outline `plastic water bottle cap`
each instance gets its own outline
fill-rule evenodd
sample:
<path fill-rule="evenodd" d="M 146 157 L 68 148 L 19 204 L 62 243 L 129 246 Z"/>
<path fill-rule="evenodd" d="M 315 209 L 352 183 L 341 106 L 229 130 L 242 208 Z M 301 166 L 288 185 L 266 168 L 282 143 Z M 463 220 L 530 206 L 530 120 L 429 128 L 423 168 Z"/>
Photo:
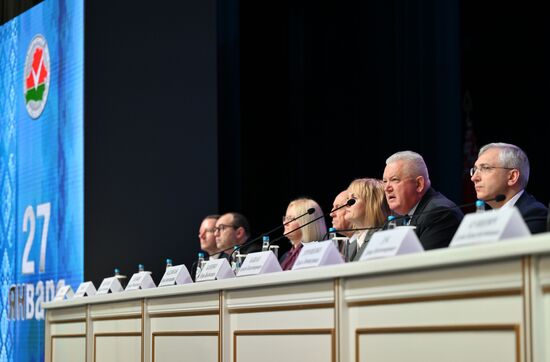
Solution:
<path fill-rule="evenodd" d="M 204 254 L 201 252 L 199 252 L 198 255 L 200 257 L 204 257 Z"/>
<path fill-rule="evenodd" d="M 239 247 L 236 245 L 232 248 L 235 250 L 238 250 Z"/>
<path fill-rule="evenodd" d="M 114 271 L 115 274 L 119 274 L 120 272 L 121 271 L 117 268 L 115 268 Z"/>
<path fill-rule="evenodd" d="M 172 264 L 172 259 L 168 258 L 166 260 L 166 264 Z"/>
<path fill-rule="evenodd" d="M 475 204 L 476 204 L 476 207 L 484 207 L 485 203 L 483 200 L 477 200 Z"/>
<path fill-rule="evenodd" d="M 139 270 L 142 271 L 144 270 L 144 265 L 143 264 L 139 264 L 138 267 Z"/>
<path fill-rule="evenodd" d="M 388 221 L 391 221 L 395 219 L 396 217 L 393 215 L 389 215 L 388 217 Z"/>
<path fill-rule="evenodd" d="M 337 230 L 333 227 L 330 227 L 332 228 L 329 228 L 329 233 L 337 232 L 335 231 Z"/>
<path fill-rule="evenodd" d="M 263 241 L 269 241 L 269 236 L 265 235 L 267 236 L 263 236 Z"/>

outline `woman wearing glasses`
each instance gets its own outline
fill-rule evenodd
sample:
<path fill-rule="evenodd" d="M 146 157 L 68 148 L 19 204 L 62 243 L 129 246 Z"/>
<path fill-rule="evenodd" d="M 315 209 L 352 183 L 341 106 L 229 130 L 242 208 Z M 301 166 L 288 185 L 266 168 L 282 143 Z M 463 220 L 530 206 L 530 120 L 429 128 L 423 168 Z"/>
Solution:
<path fill-rule="evenodd" d="M 279 261 L 283 270 L 291 270 L 302 248 L 303 244 L 313 241 L 320 241 L 326 233 L 326 225 L 323 216 L 323 211 L 316 201 L 308 198 L 299 198 L 290 202 L 283 220 L 285 236 L 288 238 L 292 245 L 291 249 L 282 256 Z M 320 217 L 320 219 L 306 225 L 309 222 Z M 314 212 L 310 214 L 308 210 L 313 208 Z"/>
<path fill-rule="evenodd" d="M 350 224 L 352 229 L 358 229 L 351 237 L 348 251 L 349 261 L 358 261 L 373 233 L 379 230 L 383 225 L 390 213 L 388 205 L 385 198 L 383 181 L 371 178 L 363 178 L 352 181 L 348 188 L 348 198 L 353 198 L 356 202 L 351 206 L 345 208 L 344 219 Z"/>

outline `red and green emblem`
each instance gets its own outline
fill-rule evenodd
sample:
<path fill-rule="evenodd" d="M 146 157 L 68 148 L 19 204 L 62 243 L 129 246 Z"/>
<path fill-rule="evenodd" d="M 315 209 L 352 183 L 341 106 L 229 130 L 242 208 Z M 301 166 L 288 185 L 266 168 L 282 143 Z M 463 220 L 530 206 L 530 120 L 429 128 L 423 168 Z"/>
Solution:
<path fill-rule="evenodd" d="M 48 47 L 45 38 L 41 35 L 36 35 L 32 40 L 27 51 L 25 63 L 24 84 L 24 88 L 25 106 L 31 118 L 35 119 L 39 117 L 43 111 L 45 107 L 49 90 L 50 76 L 50 60 Z"/>

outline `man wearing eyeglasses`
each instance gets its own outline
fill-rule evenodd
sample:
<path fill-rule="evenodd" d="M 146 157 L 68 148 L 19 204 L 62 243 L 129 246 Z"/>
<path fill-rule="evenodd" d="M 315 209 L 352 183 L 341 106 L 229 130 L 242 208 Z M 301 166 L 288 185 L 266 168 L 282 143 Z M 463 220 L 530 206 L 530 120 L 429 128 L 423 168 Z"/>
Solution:
<path fill-rule="evenodd" d="M 499 194 L 506 196 L 503 202 L 487 201 L 488 206 L 495 209 L 517 207 L 531 232 L 536 233 L 545 232 L 548 209 L 525 191 L 529 178 L 530 168 L 527 156 L 523 150 L 515 145 L 504 143 L 490 143 L 481 148 L 474 166 L 470 171 L 471 179 L 475 186 L 477 198 L 481 200 L 493 200 Z"/>
<path fill-rule="evenodd" d="M 215 232 L 217 249 L 221 251 L 220 258 L 224 258 L 229 259 L 232 254 L 232 250 L 235 246 L 244 245 L 250 236 L 250 229 L 248 221 L 242 214 L 235 212 L 231 212 L 222 215 L 216 222 Z M 244 246 L 239 249 L 240 254 L 246 254 L 261 250 L 261 245 L 257 243 Z"/>
<path fill-rule="evenodd" d="M 383 177 L 384 188 L 386 199 L 391 210 L 399 216 L 407 216 L 399 220 L 410 220 L 408 224 L 416 226 L 415 231 L 422 245 L 425 250 L 447 247 L 463 218 L 463 214 L 456 204 L 431 187 L 431 183 L 426 165 L 421 155 L 411 151 L 402 151 L 394 154 L 387 159 Z"/>

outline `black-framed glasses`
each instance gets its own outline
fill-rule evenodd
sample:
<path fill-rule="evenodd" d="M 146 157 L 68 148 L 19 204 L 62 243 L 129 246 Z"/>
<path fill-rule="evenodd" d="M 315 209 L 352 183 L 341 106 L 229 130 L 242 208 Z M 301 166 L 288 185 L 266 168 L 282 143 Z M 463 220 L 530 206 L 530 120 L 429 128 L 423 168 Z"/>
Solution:
<path fill-rule="evenodd" d="M 221 224 L 214 228 L 214 232 L 218 232 L 216 231 L 222 232 L 227 228 L 232 228 L 236 229 L 239 227 L 235 225 L 231 225 Z"/>
<path fill-rule="evenodd" d="M 479 167 L 475 166 L 471 168 L 470 169 L 470 176 L 474 176 L 474 175 L 478 170 L 481 174 L 485 174 L 487 173 L 493 169 L 503 169 L 512 170 L 515 168 L 505 167 L 494 166 L 484 165 L 480 165 Z"/>

